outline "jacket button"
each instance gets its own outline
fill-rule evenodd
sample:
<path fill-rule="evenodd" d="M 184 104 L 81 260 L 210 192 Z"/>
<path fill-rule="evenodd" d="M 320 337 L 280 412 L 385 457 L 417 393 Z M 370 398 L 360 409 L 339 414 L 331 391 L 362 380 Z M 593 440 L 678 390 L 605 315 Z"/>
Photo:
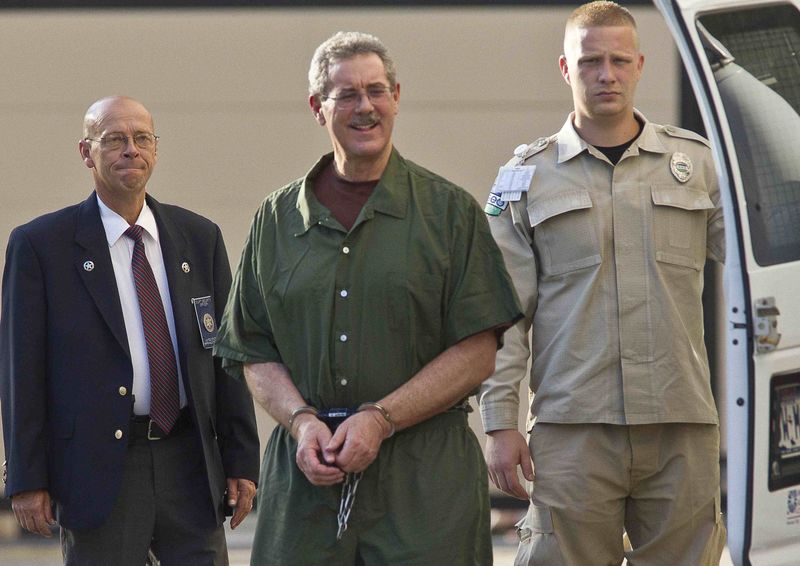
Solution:
<path fill-rule="evenodd" d="M 118 430 L 115 431 L 114 435 L 117 440 L 121 439 L 123 435 L 122 431 L 118 429 Z"/>
<path fill-rule="evenodd" d="M 125 396 L 127 393 L 127 388 L 123 386 L 120 386 L 118 391 L 120 396 Z"/>

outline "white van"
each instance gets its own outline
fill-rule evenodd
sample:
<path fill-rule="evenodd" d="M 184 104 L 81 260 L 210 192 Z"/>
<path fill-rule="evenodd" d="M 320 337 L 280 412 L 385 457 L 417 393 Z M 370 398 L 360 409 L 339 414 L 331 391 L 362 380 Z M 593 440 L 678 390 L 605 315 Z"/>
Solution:
<path fill-rule="evenodd" d="M 713 145 L 723 199 L 727 242 L 725 273 L 726 366 L 727 496 L 729 546 L 734 564 L 800 566 L 800 114 L 800 14 L 797 0 L 787 2 L 740 0 L 655 0 L 676 40 L 698 102 L 707 133 Z"/>

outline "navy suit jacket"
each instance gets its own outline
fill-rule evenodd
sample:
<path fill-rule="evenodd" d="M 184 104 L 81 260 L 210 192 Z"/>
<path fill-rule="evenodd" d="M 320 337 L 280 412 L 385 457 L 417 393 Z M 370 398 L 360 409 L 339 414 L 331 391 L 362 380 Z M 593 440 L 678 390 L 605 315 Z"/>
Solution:
<path fill-rule="evenodd" d="M 85 202 L 43 216 L 15 229 L 9 238 L 3 282 L 0 327 L 0 394 L 7 465 L 6 496 L 33 489 L 47 489 L 55 502 L 60 526 L 76 530 L 100 526 L 110 513 L 120 489 L 132 409 L 132 368 L 128 342 L 108 245 L 94 192 Z M 173 308 L 178 348 L 177 355 L 193 420 L 202 442 L 210 492 L 218 524 L 223 521 L 225 478 L 258 479 L 259 453 L 253 402 L 244 384 L 227 376 L 203 344 L 191 298 L 212 297 L 216 322 L 220 320 L 231 282 L 230 269 L 220 229 L 209 220 L 179 207 L 160 204 L 148 196 L 147 201 L 156 219 Z"/>

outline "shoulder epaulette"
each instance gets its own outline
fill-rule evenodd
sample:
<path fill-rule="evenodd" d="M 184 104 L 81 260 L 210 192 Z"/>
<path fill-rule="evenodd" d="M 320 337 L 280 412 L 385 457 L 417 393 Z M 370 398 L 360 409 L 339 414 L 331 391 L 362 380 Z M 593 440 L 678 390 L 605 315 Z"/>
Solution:
<path fill-rule="evenodd" d="M 546 137 L 542 137 L 529 144 L 523 144 L 514 149 L 514 157 L 511 161 L 524 161 L 546 149 L 550 143 L 550 138 Z"/>
<path fill-rule="evenodd" d="M 669 125 L 661 127 L 662 131 L 668 135 L 679 138 L 693 140 L 701 143 L 710 148 L 710 142 L 704 137 L 693 131 Z"/>

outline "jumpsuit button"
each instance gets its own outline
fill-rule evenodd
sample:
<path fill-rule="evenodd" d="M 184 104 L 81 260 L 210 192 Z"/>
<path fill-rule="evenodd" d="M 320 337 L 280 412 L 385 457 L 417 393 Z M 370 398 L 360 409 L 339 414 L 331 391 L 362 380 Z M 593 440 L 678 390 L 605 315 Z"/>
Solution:
<path fill-rule="evenodd" d="M 342 249 L 342 252 L 345 254 L 349 254 L 350 252 L 350 248 L 346 246 L 345 245 Z"/>
<path fill-rule="evenodd" d="M 346 334 L 341 334 L 343 335 L 340 335 L 339 339 L 341 342 L 345 342 L 349 339 L 348 338 Z"/>
<path fill-rule="evenodd" d="M 115 438 L 119 440 L 120 439 L 122 438 L 123 434 L 121 430 L 117 429 L 114 434 Z"/>
<path fill-rule="evenodd" d="M 343 298 L 345 298 L 348 296 L 348 292 L 346 289 L 342 289 L 340 292 L 340 296 Z"/>
<path fill-rule="evenodd" d="M 120 396 L 125 396 L 127 393 L 127 388 L 123 386 L 120 386 L 118 391 Z"/>

